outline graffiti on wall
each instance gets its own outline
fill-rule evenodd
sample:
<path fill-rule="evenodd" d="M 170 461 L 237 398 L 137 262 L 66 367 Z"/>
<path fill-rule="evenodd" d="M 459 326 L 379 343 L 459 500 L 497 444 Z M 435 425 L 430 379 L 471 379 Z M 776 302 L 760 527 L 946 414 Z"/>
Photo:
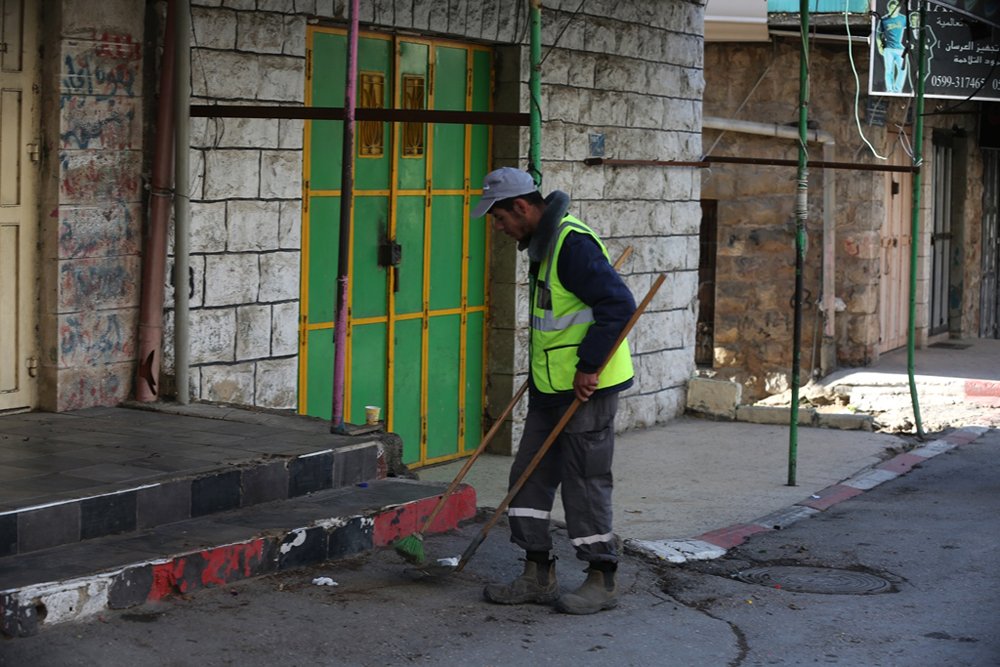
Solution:
<path fill-rule="evenodd" d="M 130 256 L 95 259 L 72 260 L 60 262 L 60 293 L 59 300 L 60 312 L 64 313 L 99 308 L 111 308 L 133 306 L 137 303 L 136 295 L 139 276 L 139 262 L 137 257 Z"/>
<path fill-rule="evenodd" d="M 102 206 L 89 206 L 61 207 L 56 214 L 59 219 L 59 257 L 66 259 L 88 257 L 104 257 L 123 254 L 139 254 L 141 212 L 139 203 L 113 203 Z"/>
<path fill-rule="evenodd" d="M 136 111 L 137 102 L 131 98 L 113 98 L 102 100 L 94 96 L 78 95 L 62 95 L 60 101 L 62 119 L 60 137 L 60 149 L 101 149 L 120 150 L 140 148 L 141 130 Z"/>
<path fill-rule="evenodd" d="M 131 360 L 135 353 L 135 346 L 133 332 L 135 321 L 135 309 L 118 311 L 108 311 L 92 313 L 76 313 L 61 317 L 59 324 L 59 353 L 60 365 L 67 367 L 83 367 Z"/>
<path fill-rule="evenodd" d="M 138 200 L 140 190 L 141 168 L 141 154 L 136 151 L 61 151 L 59 155 L 60 165 L 60 204 L 118 203 Z"/>
<path fill-rule="evenodd" d="M 60 372 L 57 401 L 60 410 L 114 404 L 127 398 L 134 359 L 140 259 L 142 146 L 142 73 L 143 45 L 140 36 L 97 29 L 61 42 L 59 84 L 58 203 L 53 213 L 58 220 L 58 254 L 56 314 L 57 338 L 49 353 Z"/>
<path fill-rule="evenodd" d="M 61 82 L 62 94 L 95 96 L 99 99 L 106 99 L 113 96 L 134 96 L 138 93 L 140 63 L 138 58 L 126 59 L 110 56 L 103 45 L 99 43 L 83 43 L 74 41 L 66 43 L 65 47 L 68 52 L 64 54 Z"/>
<path fill-rule="evenodd" d="M 73 370 L 68 372 L 69 376 L 65 382 L 60 382 L 58 401 L 58 410 L 71 410 L 100 405 L 116 405 L 127 399 L 129 384 L 127 380 L 127 367 L 122 366 L 119 373 L 112 372 L 109 368 Z"/>

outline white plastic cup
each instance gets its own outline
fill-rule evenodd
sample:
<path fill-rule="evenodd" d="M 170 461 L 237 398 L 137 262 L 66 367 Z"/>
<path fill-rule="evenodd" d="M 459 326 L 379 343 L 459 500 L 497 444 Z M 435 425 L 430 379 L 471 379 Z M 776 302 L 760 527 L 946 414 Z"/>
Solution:
<path fill-rule="evenodd" d="M 381 409 L 380 406 L 370 405 L 365 406 L 366 423 L 370 425 L 378 424 L 380 420 L 380 413 Z"/>

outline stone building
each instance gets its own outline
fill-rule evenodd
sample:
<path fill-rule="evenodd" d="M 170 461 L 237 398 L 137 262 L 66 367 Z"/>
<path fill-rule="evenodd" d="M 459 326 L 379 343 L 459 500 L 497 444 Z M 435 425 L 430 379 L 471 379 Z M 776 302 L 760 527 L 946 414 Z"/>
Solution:
<path fill-rule="evenodd" d="M 741 383 L 745 402 L 788 389 L 792 362 L 796 173 L 800 41 L 797 16 L 772 17 L 770 42 L 705 42 L 704 144 L 707 155 L 792 160 L 793 167 L 714 163 L 702 174 L 703 225 L 701 309 L 699 319 L 698 364 L 712 375 Z M 870 20 L 866 13 L 854 19 L 849 41 L 842 14 L 813 18 L 818 27 L 810 46 L 809 159 L 854 164 L 846 169 L 810 169 L 801 376 L 803 382 L 840 367 L 868 365 L 887 352 L 907 345 L 912 173 L 878 171 L 883 166 L 911 166 L 914 102 L 908 98 L 867 95 Z M 928 98 L 925 105 L 920 236 L 917 242 L 916 346 L 921 347 L 953 337 L 996 336 L 996 261 L 997 150 L 983 147 L 980 130 L 989 104 Z"/>
<path fill-rule="evenodd" d="M 143 245 L 152 194 L 151 183 L 165 1 L 5 0 L 4 34 L 22 34 L 24 42 L 4 53 L 3 159 L 5 210 L 0 262 L 2 297 L 0 410 L 35 408 L 60 411 L 119 403 L 134 396 Z M 347 418 L 361 422 L 366 403 L 382 405 L 390 428 L 403 435 L 406 461 L 418 464 L 451 458 L 474 445 L 526 376 L 527 266 L 514 247 L 468 216 L 484 172 L 499 165 L 527 166 L 527 127 L 358 122 L 347 381 Z M 608 157 L 693 161 L 701 155 L 703 3 L 696 0 L 608 0 L 544 2 L 541 110 L 543 190 L 563 189 L 574 199 L 573 211 L 603 234 L 614 257 L 629 245 L 636 251 L 621 271 L 639 299 L 661 271 L 668 281 L 631 337 L 639 379 L 621 404 L 620 429 L 667 421 L 681 412 L 694 353 L 701 179 L 694 167 L 658 172 L 583 163 L 600 146 Z M 190 275 L 180 279 L 190 296 L 190 398 L 328 417 L 339 192 L 339 122 L 209 116 L 190 120 Z M 493 0 L 362 0 L 359 99 L 361 106 L 528 112 L 528 3 Z M 286 107 L 343 106 L 345 0 L 192 0 L 190 41 L 192 104 Z M 163 366 L 156 398 L 173 399 L 173 244 L 167 259 Z M 497 441 L 509 451 L 518 419 Z M 382 255 L 396 244 L 395 260 Z"/>

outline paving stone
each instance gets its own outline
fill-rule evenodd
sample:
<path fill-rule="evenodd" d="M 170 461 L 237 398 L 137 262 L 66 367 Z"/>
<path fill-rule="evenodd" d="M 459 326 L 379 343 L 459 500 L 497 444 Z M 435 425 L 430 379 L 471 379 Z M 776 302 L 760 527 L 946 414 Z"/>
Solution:
<path fill-rule="evenodd" d="M 237 508 L 240 504 L 240 496 L 241 472 L 237 470 L 204 477 L 194 480 L 191 485 L 191 517 L 197 517 L 213 513 Z"/>
<path fill-rule="evenodd" d="M 333 480 L 334 455 L 331 451 L 298 457 L 289 462 L 288 467 L 289 480 L 288 485 L 288 497 L 294 497 L 321 490 L 331 488 Z"/>
<path fill-rule="evenodd" d="M 289 485 L 289 471 L 284 460 L 280 460 L 262 464 L 260 464 L 244 469 L 242 476 L 242 506 L 248 506 L 288 497 Z"/>
<path fill-rule="evenodd" d="M 191 491 L 192 485 L 190 480 L 185 480 L 166 482 L 137 491 L 137 528 L 147 528 L 190 518 L 191 514 L 192 500 Z"/>
<path fill-rule="evenodd" d="M 80 537 L 80 504 L 73 501 L 29 511 L 19 512 L 17 518 L 18 552 L 23 553 L 78 541 Z"/>
<path fill-rule="evenodd" d="M 135 530 L 137 523 L 137 492 L 132 491 L 121 493 L 111 494 L 85 499 L 80 504 L 80 539 L 88 539 L 126 532 Z"/>
<path fill-rule="evenodd" d="M 9 513 L 0 516 L 0 557 L 11 555 L 17 552 L 17 513 Z"/>

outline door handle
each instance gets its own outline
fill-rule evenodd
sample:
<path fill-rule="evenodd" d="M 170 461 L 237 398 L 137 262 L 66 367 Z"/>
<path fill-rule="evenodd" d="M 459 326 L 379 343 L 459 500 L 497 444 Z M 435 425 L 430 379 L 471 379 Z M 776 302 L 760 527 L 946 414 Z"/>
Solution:
<path fill-rule="evenodd" d="M 379 259 L 379 266 L 396 268 L 401 263 L 402 253 L 402 247 L 393 239 L 388 239 L 380 246 Z"/>

